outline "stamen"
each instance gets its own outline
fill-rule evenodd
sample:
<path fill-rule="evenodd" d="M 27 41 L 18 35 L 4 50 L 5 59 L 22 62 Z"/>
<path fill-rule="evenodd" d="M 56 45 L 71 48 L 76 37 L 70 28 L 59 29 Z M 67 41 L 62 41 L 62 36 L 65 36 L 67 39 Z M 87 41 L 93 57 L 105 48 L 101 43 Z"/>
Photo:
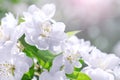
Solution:
<path fill-rule="evenodd" d="M 22 52 L 24 50 L 24 46 L 22 45 L 20 41 L 17 43 L 17 46 L 20 52 Z"/>
<path fill-rule="evenodd" d="M 15 75 L 14 73 L 15 71 L 15 65 L 5 62 L 6 63 L 0 63 L 0 77 L 5 78 L 3 77 L 8 77 L 8 78 Z"/>
<path fill-rule="evenodd" d="M 77 54 L 72 54 L 68 56 L 67 55 L 67 60 L 71 61 L 69 62 L 72 63 L 74 62 L 72 61 L 78 61 L 80 58 L 80 54 L 79 54 L 75 53 Z"/>
<path fill-rule="evenodd" d="M 39 35 L 44 38 L 49 37 L 49 35 L 52 30 L 51 28 L 51 24 L 48 22 L 46 22 L 42 24 L 42 33 Z"/>

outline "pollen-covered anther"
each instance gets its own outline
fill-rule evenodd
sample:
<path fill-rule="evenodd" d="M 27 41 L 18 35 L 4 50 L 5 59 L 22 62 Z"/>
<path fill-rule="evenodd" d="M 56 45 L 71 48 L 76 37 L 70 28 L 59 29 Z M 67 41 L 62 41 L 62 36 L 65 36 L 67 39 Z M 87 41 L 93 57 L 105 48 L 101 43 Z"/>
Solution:
<path fill-rule="evenodd" d="M 0 63 L 0 77 L 8 77 L 8 78 L 12 76 L 14 76 L 15 66 L 15 65 L 8 63 Z"/>
<path fill-rule="evenodd" d="M 49 37 L 50 32 L 52 31 L 51 27 L 52 27 L 50 22 L 44 22 L 42 25 L 42 29 L 41 27 L 42 31 L 40 35 L 41 37 L 46 38 L 44 37 Z"/>
<path fill-rule="evenodd" d="M 21 51 L 23 51 L 24 50 L 24 46 L 22 45 L 20 41 L 17 43 L 18 50 L 19 49 Z"/>

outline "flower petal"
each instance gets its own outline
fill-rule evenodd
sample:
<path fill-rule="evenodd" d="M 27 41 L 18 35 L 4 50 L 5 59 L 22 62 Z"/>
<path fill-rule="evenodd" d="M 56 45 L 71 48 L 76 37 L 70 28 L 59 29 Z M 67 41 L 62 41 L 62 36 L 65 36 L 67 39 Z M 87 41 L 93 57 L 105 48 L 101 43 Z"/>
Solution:
<path fill-rule="evenodd" d="M 43 6 L 41 10 L 50 18 L 52 18 L 54 16 L 55 12 L 56 8 L 55 10 L 55 5 L 53 4 L 47 4 Z"/>

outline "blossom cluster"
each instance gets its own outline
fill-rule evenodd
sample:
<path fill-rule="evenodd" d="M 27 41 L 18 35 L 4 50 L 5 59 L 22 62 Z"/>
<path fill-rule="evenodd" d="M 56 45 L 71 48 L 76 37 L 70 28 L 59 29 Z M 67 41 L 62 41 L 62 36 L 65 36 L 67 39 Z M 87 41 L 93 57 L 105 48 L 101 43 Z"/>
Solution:
<path fill-rule="evenodd" d="M 57 22 L 53 19 L 52 19 L 55 13 L 55 5 L 53 4 L 46 4 L 40 9 L 34 5 L 31 5 L 26 12 L 23 12 L 23 16 L 21 17 L 17 16 L 16 18 L 11 12 L 7 13 L 5 17 L 1 19 L 0 32 L 0 80 L 120 80 L 120 58 L 118 57 L 114 54 L 109 54 L 102 52 L 94 46 L 91 45 L 89 41 L 84 41 L 84 39 L 79 39 L 75 34 L 79 32 L 80 31 L 77 31 L 65 32 L 65 24 L 62 22 Z"/>

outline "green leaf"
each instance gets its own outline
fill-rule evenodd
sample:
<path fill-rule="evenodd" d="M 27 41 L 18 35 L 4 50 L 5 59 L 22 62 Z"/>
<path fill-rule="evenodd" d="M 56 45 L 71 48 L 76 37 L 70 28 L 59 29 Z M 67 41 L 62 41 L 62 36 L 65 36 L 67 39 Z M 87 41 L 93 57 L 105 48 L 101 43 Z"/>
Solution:
<path fill-rule="evenodd" d="M 1 7 L 0 10 L 0 19 L 3 18 L 3 15 L 4 17 L 6 12 L 7 14 L 7 10 Z M 1 0 L 0 3 L 2 3 Z M 1 25 L 1 21 L 0 23 Z"/>
<path fill-rule="evenodd" d="M 83 61 L 85 60 L 81 59 L 78 61 L 82 64 L 82 68 L 81 66 L 80 71 L 85 67 L 89 66 Z"/>
<path fill-rule="evenodd" d="M 23 22 L 25 22 L 25 20 L 21 17 L 19 17 L 18 25 L 19 24 Z"/>
<path fill-rule="evenodd" d="M 34 69 L 34 64 L 29 70 L 29 71 L 24 74 L 21 80 L 32 80 L 32 79 L 34 75 L 35 70 Z"/>
<path fill-rule="evenodd" d="M 83 68 L 87 66 L 87 64 L 83 61 L 85 60 L 80 59 L 79 62 L 83 65 L 81 66 L 83 67 L 79 68 L 74 67 L 74 72 L 71 74 L 66 74 L 69 79 L 72 80 L 91 80 L 89 76 L 84 73 L 80 72 Z"/>
<path fill-rule="evenodd" d="M 37 53 L 34 53 L 35 57 L 38 61 L 39 64 L 44 68 L 48 70 L 49 70 L 52 65 L 52 62 L 55 56 L 49 51 L 47 50 L 38 50 Z"/>
<path fill-rule="evenodd" d="M 11 2 L 15 4 L 20 2 L 20 0 L 11 0 Z"/>
<path fill-rule="evenodd" d="M 26 43 L 24 39 L 25 37 L 25 35 L 24 35 L 19 39 L 20 41 L 20 42 L 24 48 L 23 51 L 24 52 L 25 52 L 28 57 L 33 58 L 34 58 L 35 55 L 34 54 L 39 50 L 34 46 L 30 45 Z"/>
<path fill-rule="evenodd" d="M 84 67 L 89 66 L 83 61 L 85 60 L 81 59 L 79 61 L 82 65 L 83 66 L 79 68 L 75 67 L 74 66 L 74 71 L 80 72 Z"/>
<path fill-rule="evenodd" d="M 80 32 L 81 31 L 71 31 L 66 33 L 68 36 L 69 37 L 73 36 Z"/>
<path fill-rule="evenodd" d="M 89 76 L 84 73 L 75 71 L 71 74 L 66 74 L 67 77 L 71 80 L 91 80 Z"/>
<path fill-rule="evenodd" d="M 39 65 L 48 70 L 49 70 L 52 64 L 52 62 L 56 55 L 54 55 L 48 50 L 40 50 L 34 46 L 30 45 L 29 44 L 25 42 L 24 37 L 25 39 L 25 35 L 24 35 L 19 39 L 21 43 L 24 47 L 23 53 L 24 51 L 28 57 L 29 56 L 31 58 L 36 58 L 38 62 Z"/>

